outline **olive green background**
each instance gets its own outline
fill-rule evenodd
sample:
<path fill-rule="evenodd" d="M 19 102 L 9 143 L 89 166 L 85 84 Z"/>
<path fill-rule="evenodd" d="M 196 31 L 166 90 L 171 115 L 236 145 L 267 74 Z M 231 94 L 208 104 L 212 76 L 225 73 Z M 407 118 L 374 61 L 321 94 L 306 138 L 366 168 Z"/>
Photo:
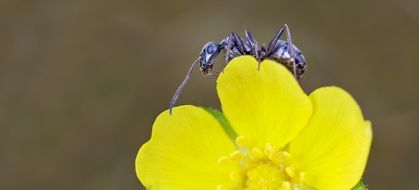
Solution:
<path fill-rule="evenodd" d="M 373 122 L 374 139 L 365 179 L 370 189 L 419 189 L 419 84 L 419 1 L 412 0 L 376 1 L 349 0 L 345 1 L 279 1 L 157 1 L 46 0 L 42 1 L 2 0 L 0 4 L 0 189 L 9 190 L 44 189 L 79 190 L 143 189 L 134 172 L 134 160 L 139 147 L 149 138 L 151 126 L 158 113 L 166 109 L 173 93 L 181 81 L 189 66 L 207 41 L 218 41 L 233 31 L 243 35 L 245 29 L 252 31 L 260 43 L 268 43 L 277 29 L 284 23 L 289 24 L 295 44 L 304 52 L 309 69 L 301 83 L 307 93 L 321 86 L 336 85 L 345 88 L 358 100 L 366 117 Z M 197 69 L 191 81 L 180 98 L 179 104 L 204 105 L 219 108 L 219 103 L 215 89 L 215 81 L 209 77 L 203 77 Z M 223 61 L 219 59 L 217 66 L 223 65 Z"/>

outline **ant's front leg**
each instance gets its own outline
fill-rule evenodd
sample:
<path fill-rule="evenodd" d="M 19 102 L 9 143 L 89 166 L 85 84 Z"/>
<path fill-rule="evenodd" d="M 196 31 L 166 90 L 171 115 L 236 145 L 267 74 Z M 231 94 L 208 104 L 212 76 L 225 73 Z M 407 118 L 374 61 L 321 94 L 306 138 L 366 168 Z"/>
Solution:
<path fill-rule="evenodd" d="M 238 39 L 239 37 L 233 33 L 231 33 L 231 34 L 228 38 L 227 46 L 225 50 L 226 51 L 225 58 L 226 63 L 227 63 L 232 59 L 235 57 L 242 55 L 244 55 L 244 54 L 238 44 L 239 43 Z"/>
<path fill-rule="evenodd" d="M 225 63 L 228 63 L 230 59 L 230 56 L 232 56 L 232 50 L 231 50 L 233 46 L 233 34 L 232 32 L 228 38 L 227 45 L 227 46 L 225 50 L 226 51 L 225 56 Z"/>

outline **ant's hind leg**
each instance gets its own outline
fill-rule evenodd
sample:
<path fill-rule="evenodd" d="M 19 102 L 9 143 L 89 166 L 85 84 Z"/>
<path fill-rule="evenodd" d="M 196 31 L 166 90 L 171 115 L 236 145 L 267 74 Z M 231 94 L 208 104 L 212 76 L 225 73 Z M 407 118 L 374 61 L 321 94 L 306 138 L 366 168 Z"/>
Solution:
<path fill-rule="evenodd" d="M 268 47 L 266 54 L 266 55 L 270 55 L 276 48 L 278 43 L 278 41 L 282 34 L 286 26 L 287 25 L 285 25 L 281 27 L 276 33 L 274 37 L 269 44 Z"/>
<path fill-rule="evenodd" d="M 233 33 L 234 37 L 237 47 L 236 45 L 237 49 L 241 52 L 240 53 L 244 55 L 246 51 L 245 45 L 241 37 L 237 34 L 233 32 L 232 35 Z"/>
<path fill-rule="evenodd" d="M 289 47 L 291 59 L 293 66 L 293 73 L 294 77 L 296 77 L 297 79 L 296 67 L 295 54 L 294 47 L 292 43 L 290 31 L 288 26 L 287 25 L 287 24 L 284 25 L 285 29 L 285 30 L 287 34 L 287 43 Z"/>

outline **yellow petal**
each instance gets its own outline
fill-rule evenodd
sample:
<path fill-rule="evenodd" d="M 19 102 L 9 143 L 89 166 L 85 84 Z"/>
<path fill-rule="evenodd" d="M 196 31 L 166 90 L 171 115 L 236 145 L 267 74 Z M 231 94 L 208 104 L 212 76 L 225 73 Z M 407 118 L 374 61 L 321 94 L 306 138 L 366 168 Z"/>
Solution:
<path fill-rule="evenodd" d="M 140 180 L 147 189 L 158 190 L 190 190 L 203 189 L 214 190 L 219 185 L 223 185 L 227 187 L 232 183 L 229 176 L 233 169 L 226 166 L 220 166 L 217 162 L 220 157 L 228 154 L 235 149 L 234 144 L 225 133 L 215 118 L 202 108 L 191 106 L 180 106 L 173 109 L 173 115 L 169 115 L 168 110 L 158 116 L 153 126 L 152 139 L 142 146 L 136 158 L 136 172 Z"/>
<path fill-rule="evenodd" d="M 364 120 L 362 113 L 358 105 L 352 97 L 345 91 L 337 87 L 325 87 L 317 90 L 310 94 L 310 99 L 313 105 L 313 114 L 307 126 L 290 144 L 290 152 L 294 159 L 297 168 L 305 173 L 304 181 L 306 184 L 322 190 L 350 189 L 355 186 L 360 179 L 365 168 L 372 138 L 372 132 L 370 122 Z"/>
<path fill-rule="evenodd" d="M 279 148 L 285 145 L 300 132 L 302 128 L 306 125 L 311 114 L 311 104 L 307 96 L 302 90 L 297 82 L 290 72 L 282 65 L 271 60 L 266 60 L 261 63 L 259 71 L 258 68 L 258 62 L 251 56 L 241 56 L 234 59 L 225 67 L 224 71 L 219 77 L 217 81 L 217 89 L 222 106 L 223 112 L 230 122 L 232 126 L 238 134 L 246 137 L 253 146 L 263 147 L 267 142 Z"/>

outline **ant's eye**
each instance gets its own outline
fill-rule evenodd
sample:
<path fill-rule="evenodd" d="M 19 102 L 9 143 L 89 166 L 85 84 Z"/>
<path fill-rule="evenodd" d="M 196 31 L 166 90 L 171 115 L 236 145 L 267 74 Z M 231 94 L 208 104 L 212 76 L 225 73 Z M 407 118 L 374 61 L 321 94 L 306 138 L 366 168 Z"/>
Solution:
<path fill-rule="evenodd" d="M 208 45 L 207 52 L 209 54 L 213 54 L 216 50 L 216 49 L 215 45 L 210 45 L 209 47 Z"/>

